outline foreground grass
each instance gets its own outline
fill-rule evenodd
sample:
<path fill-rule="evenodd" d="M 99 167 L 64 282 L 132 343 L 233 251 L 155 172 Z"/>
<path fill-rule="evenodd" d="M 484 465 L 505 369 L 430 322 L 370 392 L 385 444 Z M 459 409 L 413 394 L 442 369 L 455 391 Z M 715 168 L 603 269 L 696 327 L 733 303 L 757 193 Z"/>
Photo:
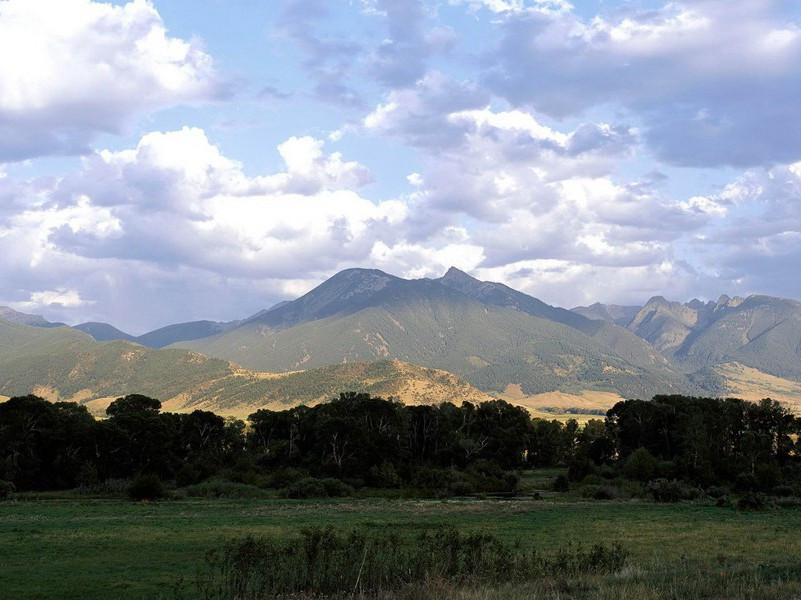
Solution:
<path fill-rule="evenodd" d="M 52 500 L 0 502 L 0 577 L 3 599 L 63 598 L 173 598 L 176 581 L 183 577 L 185 597 L 191 597 L 191 585 L 207 551 L 246 535 L 292 537 L 310 525 L 333 525 L 340 528 L 388 529 L 404 535 L 434 526 L 451 526 L 466 530 L 486 530 L 507 541 L 517 539 L 544 552 L 555 551 L 568 545 L 618 542 L 630 553 L 629 566 L 621 574 L 600 579 L 562 580 L 507 588 L 437 588 L 437 581 L 390 596 L 401 598 L 482 598 L 499 597 L 585 598 L 730 597 L 801 598 L 801 509 L 778 509 L 749 513 L 699 504 L 661 505 L 647 503 L 536 501 L 409 501 L 358 500 L 336 501 L 194 500 L 141 504 L 109 500 Z M 701 586 L 718 591 L 708 595 Z"/>

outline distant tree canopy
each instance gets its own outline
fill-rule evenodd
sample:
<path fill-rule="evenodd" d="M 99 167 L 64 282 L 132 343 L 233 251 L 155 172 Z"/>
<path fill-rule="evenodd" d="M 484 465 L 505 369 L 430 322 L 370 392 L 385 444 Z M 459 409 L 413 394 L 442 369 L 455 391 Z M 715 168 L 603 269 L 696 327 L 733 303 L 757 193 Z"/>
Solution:
<path fill-rule="evenodd" d="M 162 413 L 160 401 L 137 394 L 116 399 L 107 409 L 108 419 L 96 421 L 81 404 L 51 403 L 35 396 L 16 397 L 0 405 L 0 480 L 10 481 L 19 490 L 68 488 L 104 480 L 150 474 L 179 485 L 193 484 L 223 473 L 238 473 L 245 468 L 275 479 L 304 477 L 335 478 L 354 486 L 407 487 L 423 490 L 512 491 L 517 481 L 514 472 L 531 467 L 569 466 L 573 480 L 602 468 L 642 483 L 656 477 L 676 478 L 702 485 L 730 485 L 745 489 L 764 489 L 783 483 L 801 483 L 801 421 L 776 402 L 767 399 L 757 404 L 737 400 L 657 395 L 652 401 L 628 400 L 614 405 L 604 421 L 593 420 L 581 428 L 573 419 L 565 423 L 531 418 L 527 411 L 500 400 L 458 406 L 451 404 L 408 406 L 353 391 L 313 407 L 301 406 L 285 411 L 258 410 L 249 417 L 249 425 L 202 411 L 185 414 Z"/>

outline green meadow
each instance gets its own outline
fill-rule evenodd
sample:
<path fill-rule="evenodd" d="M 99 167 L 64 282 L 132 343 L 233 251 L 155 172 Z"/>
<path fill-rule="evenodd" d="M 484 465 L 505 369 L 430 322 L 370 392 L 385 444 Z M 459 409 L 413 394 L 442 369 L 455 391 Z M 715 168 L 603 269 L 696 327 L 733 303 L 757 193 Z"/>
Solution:
<path fill-rule="evenodd" d="M 580 581 L 564 581 L 555 589 L 552 582 L 506 589 L 472 589 L 408 590 L 415 597 L 489 598 L 501 593 L 509 597 L 650 597 L 721 597 L 801 597 L 801 508 L 773 508 L 756 512 L 743 512 L 706 503 L 657 504 L 645 502 L 612 502 L 559 500 L 404 500 L 352 499 L 337 501 L 239 500 L 169 500 L 151 503 L 136 503 L 120 500 L 45 497 L 0 502 L 0 577 L 3 599 L 196 598 L 195 581 L 207 552 L 246 535 L 285 537 L 297 536 L 304 527 L 329 524 L 339 528 L 391 529 L 403 535 L 433 527 L 453 526 L 465 531 L 486 531 L 547 553 L 569 546 L 619 542 L 630 555 L 623 573 Z"/>

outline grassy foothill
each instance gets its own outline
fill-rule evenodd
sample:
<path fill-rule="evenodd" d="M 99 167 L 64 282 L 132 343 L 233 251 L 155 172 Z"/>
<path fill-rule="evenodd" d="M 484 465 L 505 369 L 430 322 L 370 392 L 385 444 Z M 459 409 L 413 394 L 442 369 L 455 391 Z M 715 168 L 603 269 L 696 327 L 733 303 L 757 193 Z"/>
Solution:
<path fill-rule="evenodd" d="M 548 555 L 570 547 L 619 543 L 628 553 L 626 565 L 616 574 L 569 576 L 522 583 L 483 585 L 432 581 L 384 595 L 388 598 L 415 597 L 470 598 L 515 597 L 570 598 L 629 597 L 792 598 L 801 596 L 801 510 L 781 507 L 750 513 L 703 503 L 658 504 L 646 502 L 607 502 L 562 500 L 464 501 L 351 499 L 334 501 L 241 500 L 172 500 L 148 503 L 80 498 L 10 500 L 0 503 L 0 576 L 3 599 L 198 598 L 195 582 L 209 550 L 221 548 L 231 540 L 251 535 L 286 540 L 298 537 L 303 529 L 319 525 L 411 536 L 430 528 L 453 527 L 461 531 L 483 531 Z"/>

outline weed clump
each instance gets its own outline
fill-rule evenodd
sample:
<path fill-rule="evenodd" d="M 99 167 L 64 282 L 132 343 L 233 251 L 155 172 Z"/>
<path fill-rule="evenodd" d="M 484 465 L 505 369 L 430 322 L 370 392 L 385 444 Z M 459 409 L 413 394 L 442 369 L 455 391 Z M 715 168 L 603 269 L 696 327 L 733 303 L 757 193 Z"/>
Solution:
<path fill-rule="evenodd" d="M 200 597 L 250 599 L 308 594 L 324 596 L 354 593 L 376 593 L 437 579 L 459 584 L 478 585 L 529 581 L 556 576 L 572 576 L 589 573 L 603 574 L 617 572 L 624 566 L 628 554 L 619 546 L 599 544 L 587 549 L 571 546 L 549 555 L 525 549 L 518 543 L 507 543 L 488 533 L 463 533 L 451 528 L 426 531 L 411 539 L 389 532 L 368 533 L 357 530 L 342 532 L 327 526 L 304 531 L 300 539 L 284 541 L 251 537 L 231 542 L 220 550 L 207 555 L 206 568 L 198 582 Z"/>
<path fill-rule="evenodd" d="M 135 501 L 154 500 L 161 499 L 164 495 L 164 490 L 163 485 L 159 477 L 153 474 L 142 474 L 133 479 L 128 489 L 128 495 L 130 499 Z"/>

